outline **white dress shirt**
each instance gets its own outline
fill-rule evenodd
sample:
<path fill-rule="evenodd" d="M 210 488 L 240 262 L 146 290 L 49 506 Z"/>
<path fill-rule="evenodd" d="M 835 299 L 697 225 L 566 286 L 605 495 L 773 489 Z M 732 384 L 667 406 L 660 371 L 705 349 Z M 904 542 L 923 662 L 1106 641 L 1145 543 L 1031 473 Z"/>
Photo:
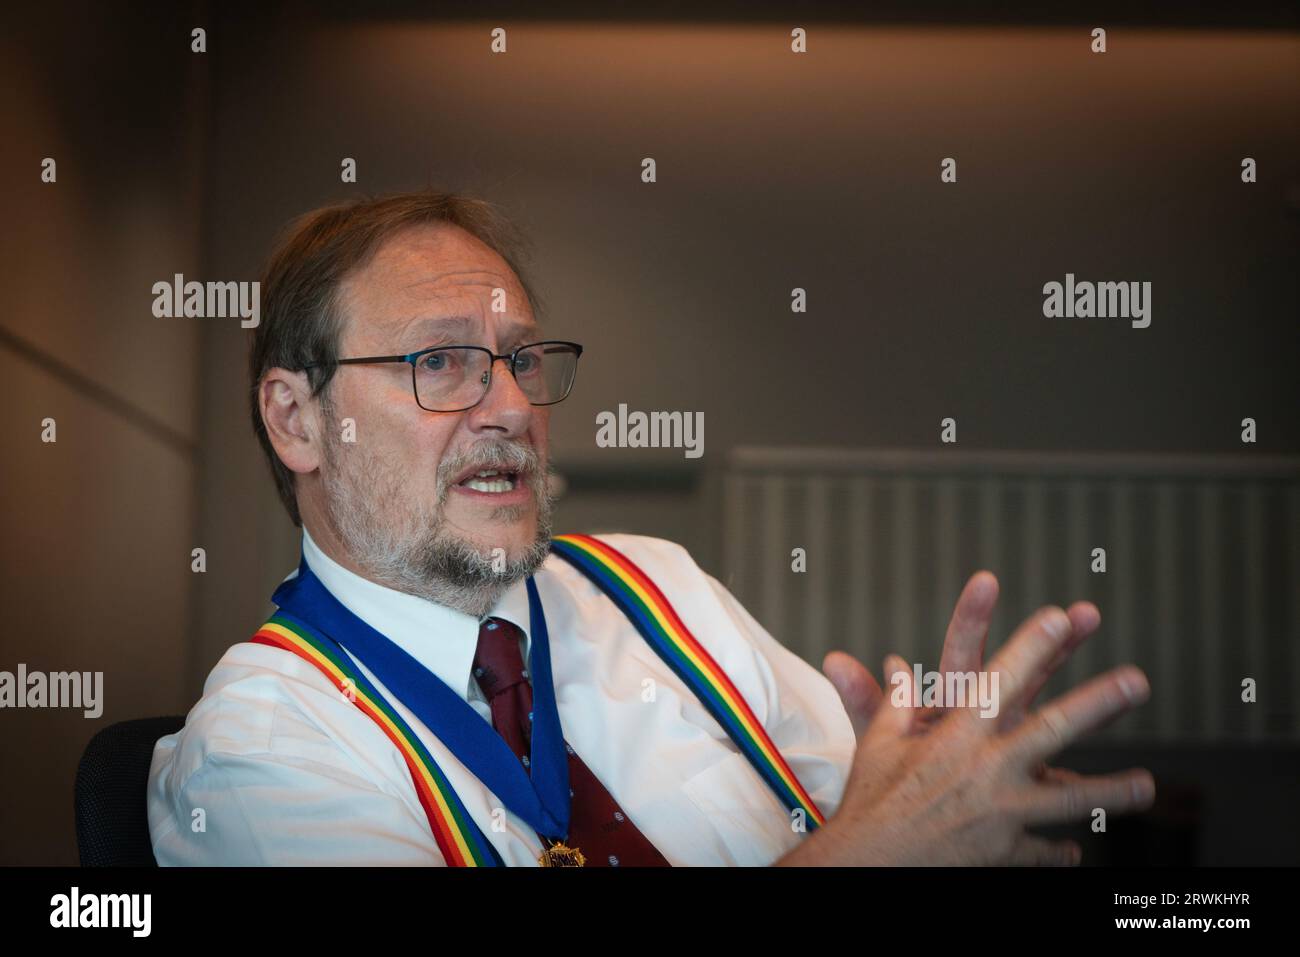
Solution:
<path fill-rule="evenodd" d="M 156 742 L 148 788 L 148 815 L 154 855 L 162 865 L 444 865 L 403 756 L 382 730 L 313 666 L 287 651 L 243 640 L 229 649 L 212 671 L 182 730 Z M 560 557 L 551 554 L 535 578 L 547 621 L 557 705 L 565 738 L 646 837 L 672 865 L 767 865 L 800 843 L 788 812 L 719 725 L 606 595 Z M 739 690 L 804 787 L 827 818 L 838 808 L 855 745 L 854 733 L 837 693 L 826 678 L 771 637 L 720 583 L 700 569 L 681 545 L 650 537 L 610 533 L 599 536 L 642 568 Z M 323 585 L 351 611 L 410 654 L 491 721 L 491 711 L 471 673 L 481 620 L 360 577 L 328 558 L 303 530 L 304 557 Z M 533 830 L 502 803 L 359 661 L 358 666 L 420 738 L 475 822 L 508 865 L 536 865 L 543 846 Z M 515 623 L 525 634 L 522 652 L 527 662 L 529 615 L 524 582 L 506 591 L 490 615 Z"/>

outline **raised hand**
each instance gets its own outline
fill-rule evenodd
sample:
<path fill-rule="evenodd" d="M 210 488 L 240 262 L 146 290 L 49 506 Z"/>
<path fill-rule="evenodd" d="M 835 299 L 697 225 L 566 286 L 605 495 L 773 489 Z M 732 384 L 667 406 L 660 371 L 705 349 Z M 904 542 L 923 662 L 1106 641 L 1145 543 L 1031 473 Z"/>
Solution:
<path fill-rule="evenodd" d="M 999 585 L 996 577 L 986 569 L 972 575 L 959 596 L 946 632 L 941 654 L 940 673 L 981 671 L 988 632 L 999 595 Z M 843 651 L 832 651 L 823 658 L 823 671 L 836 688 L 859 739 L 882 700 L 884 692 L 870 671 L 854 657 Z M 1070 641 L 1054 661 L 1048 663 L 1027 698 L 1016 707 L 1004 710 L 1000 716 L 1003 728 L 1014 726 L 1023 717 L 1024 709 L 1032 704 L 1049 678 L 1081 643 L 1098 629 L 1101 614 L 1092 602 L 1080 601 L 1071 605 L 1067 611 L 1073 630 Z M 944 709 L 925 708 L 917 719 L 924 728 L 943 713 Z"/>
<path fill-rule="evenodd" d="M 953 709 L 939 716 L 922 734 L 918 708 L 897 706 L 884 695 L 861 736 L 838 813 L 779 864 L 1077 864 L 1081 850 L 1073 841 L 1051 841 L 1026 833 L 1027 826 L 1085 820 L 1097 806 L 1117 815 L 1149 807 L 1154 797 L 1154 780 L 1142 768 L 1109 775 L 1084 776 L 1045 767 L 1046 759 L 1082 736 L 1147 700 L 1150 689 L 1144 674 L 1134 666 L 1122 666 L 1080 685 L 1033 712 L 1027 703 L 1079 640 L 1072 617 L 1059 607 L 1047 607 L 1026 620 L 988 665 L 998 675 L 1001 703 L 998 718 L 982 718 L 977 707 Z M 886 674 L 911 686 L 912 700 L 919 700 L 910 669 L 900 657 L 886 659 Z M 967 627 L 956 642 L 959 655 L 984 640 Z"/>

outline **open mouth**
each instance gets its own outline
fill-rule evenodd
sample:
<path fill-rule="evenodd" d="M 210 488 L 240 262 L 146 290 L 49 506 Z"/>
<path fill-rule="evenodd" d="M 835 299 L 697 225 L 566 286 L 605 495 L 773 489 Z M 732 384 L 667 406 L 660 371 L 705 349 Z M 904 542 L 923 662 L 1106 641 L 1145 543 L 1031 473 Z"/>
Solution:
<path fill-rule="evenodd" d="M 493 469 L 481 469 L 463 478 L 456 485 L 478 492 L 499 494 L 510 492 L 517 488 L 520 482 L 520 474 L 515 472 Z"/>

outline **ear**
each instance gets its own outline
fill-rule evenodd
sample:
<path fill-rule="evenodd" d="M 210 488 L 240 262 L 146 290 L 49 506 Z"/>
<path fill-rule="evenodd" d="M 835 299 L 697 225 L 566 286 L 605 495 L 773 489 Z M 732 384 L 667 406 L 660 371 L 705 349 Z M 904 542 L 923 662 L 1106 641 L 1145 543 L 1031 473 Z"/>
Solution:
<path fill-rule="evenodd" d="M 323 425 L 319 405 L 312 397 L 307 373 L 274 368 L 264 375 L 258 386 L 258 405 L 270 442 L 282 462 L 290 471 L 305 474 L 315 471 L 324 459 L 320 440 Z"/>

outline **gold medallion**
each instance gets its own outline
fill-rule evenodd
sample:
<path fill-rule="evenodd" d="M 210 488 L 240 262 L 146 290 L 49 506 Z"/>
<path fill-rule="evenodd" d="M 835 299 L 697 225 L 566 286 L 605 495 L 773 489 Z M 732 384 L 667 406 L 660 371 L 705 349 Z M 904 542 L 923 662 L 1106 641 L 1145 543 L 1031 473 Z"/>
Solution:
<path fill-rule="evenodd" d="M 559 841 L 557 841 L 544 850 L 538 860 L 540 867 L 581 867 L 585 865 L 585 857 L 579 849 L 569 847 Z"/>

